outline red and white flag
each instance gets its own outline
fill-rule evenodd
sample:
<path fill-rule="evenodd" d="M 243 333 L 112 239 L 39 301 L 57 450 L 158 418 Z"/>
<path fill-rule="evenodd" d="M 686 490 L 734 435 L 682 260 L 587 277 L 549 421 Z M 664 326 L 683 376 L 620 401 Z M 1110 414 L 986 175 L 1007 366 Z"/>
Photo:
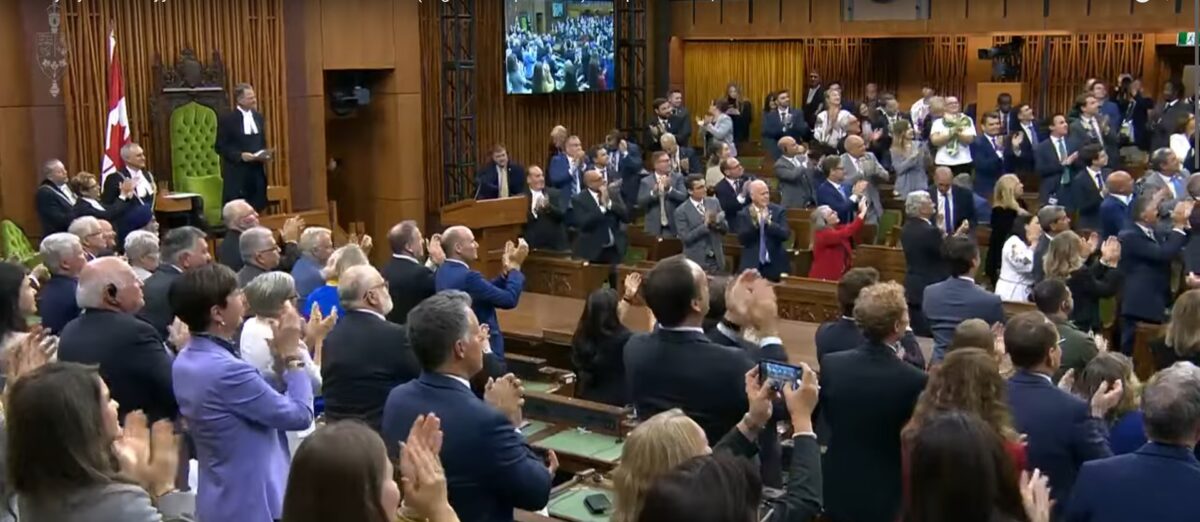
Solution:
<path fill-rule="evenodd" d="M 111 30 L 109 36 L 108 55 L 109 59 L 108 82 L 108 111 L 105 134 L 105 146 L 101 169 L 101 183 L 110 174 L 125 166 L 120 154 L 121 147 L 130 142 L 130 133 L 123 80 L 119 59 L 116 52 L 115 30 Z"/>

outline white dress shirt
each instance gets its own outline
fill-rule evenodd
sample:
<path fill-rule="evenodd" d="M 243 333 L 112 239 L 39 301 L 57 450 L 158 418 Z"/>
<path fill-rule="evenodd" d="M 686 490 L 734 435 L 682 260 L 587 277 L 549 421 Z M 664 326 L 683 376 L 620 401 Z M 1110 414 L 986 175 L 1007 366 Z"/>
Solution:
<path fill-rule="evenodd" d="M 59 190 L 60 195 L 72 205 L 72 206 L 76 203 L 77 199 L 76 195 L 74 194 L 66 183 L 59 185 L 55 185 Z"/>
<path fill-rule="evenodd" d="M 588 191 L 592 196 L 600 210 L 602 214 L 605 214 L 611 205 L 611 199 L 607 204 L 601 204 L 599 192 L 593 191 L 589 188 Z"/>
<path fill-rule="evenodd" d="M 542 190 L 530 189 L 531 198 L 531 213 L 536 220 L 539 216 L 537 211 L 541 199 L 545 197 Z"/>
<path fill-rule="evenodd" d="M 134 167 L 126 166 L 127 170 L 134 181 L 134 195 L 140 198 L 145 198 L 155 194 L 155 187 L 150 181 L 143 171 Z"/>
<path fill-rule="evenodd" d="M 242 113 L 243 119 L 243 133 L 246 135 L 250 135 L 259 134 L 259 130 L 253 116 L 253 111 L 248 110 L 238 107 L 238 110 Z"/>

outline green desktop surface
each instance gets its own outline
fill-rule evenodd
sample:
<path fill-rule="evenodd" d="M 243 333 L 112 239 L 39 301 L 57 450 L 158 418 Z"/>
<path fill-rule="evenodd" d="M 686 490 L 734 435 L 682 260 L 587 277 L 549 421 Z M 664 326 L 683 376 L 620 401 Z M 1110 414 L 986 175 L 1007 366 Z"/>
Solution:
<path fill-rule="evenodd" d="M 520 431 L 526 438 L 530 438 L 539 433 L 551 427 L 550 424 L 541 421 L 531 420 L 526 420 L 524 424 L 520 429 Z"/>
<path fill-rule="evenodd" d="M 525 391 L 529 391 L 543 393 L 551 393 L 553 389 L 557 387 L 558 384 L 546 382 L 526 381 L 522 381 Z"/>
<path fill-rule="evenodd" d="M 552 517 L 583 522 L 607 522 L 612 510 L 605 514 L 595 515 L 590 512 L 584 503 L 585 498 L 594 494 L 604 494 L 612 505 L 614 500 L 612 491 L 588 486 L 579 486 L 568 490 L 551 499 L 548 504 L 548 511 Z"/>
<path fill-rule="evenodd" d="M 620 438 L 610 435 L 595 433 L 579 429 L 569 429 L 537 441 L 535 445 L 544 448 L 592 458 L 604 462 L 615 463 L 620 457 L 623 446 L 623 442 Z"/>

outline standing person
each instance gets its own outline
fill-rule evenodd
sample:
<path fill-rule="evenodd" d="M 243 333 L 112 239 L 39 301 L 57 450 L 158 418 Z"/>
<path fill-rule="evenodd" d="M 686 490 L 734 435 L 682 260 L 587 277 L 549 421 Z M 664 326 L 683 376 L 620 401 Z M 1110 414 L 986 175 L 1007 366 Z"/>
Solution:
<path fill-rule="evenodd" d="M 1037 284 L 1031 294 L 1031 299 L 1040 311 L 1055 325 L 1059 338 L 1059 349 L 1061 354 L 1059 366 L 1053 377 L 1060 381 L 1067 372 L 1072 371 L 1078 376 L 1099 351 L 1096 341 L 1090 334 L 1080 330 L 1070 320 L 1074 305 L 1073 293 L 1062 279 L 1048 279 Z M 1092 390 L 1082 398 L 1088 398 L 1096 390 Z M 1132 385 L 1129 394 L 1134 394 Z"/>
<path fill-rule="evenodd" d="M 1174 131 L 1173 127 L 1182 115 L 1194 112 L 1192 103 L 1185 98 L 1183 83 L 1177 79 L 1171 78 L 1163 83 L 1161 100 L 1156 107 L 1150 111 L 1148 130 L 1151 134 L 1149 151 L 1169 146 L 1170 134 Z"/>
<path fill-rule="evenodd" d="M 1035 169 L 1040 178 L 1039 189 L 1039 201 L 1043 204 L 1052 204 L 1065 205 L 1069 200 L 1070 181 L 1078 167 L 1078 144 L 1073 140 L 1068 140 L 1069 125 L 1065 115 L 1055 114 L 1051 117 L 1049 129 L 1049 139 L 1038 144 L 1034 149 Z"/>
<path fill-rule="evenodd" d="M 1023 194 L 1024 185 L 1016 175 L 1006 174 L 997 181 L 992 199 L 991 220 L 990 226 L 992 231 L 989 237 L 988 253 L 985 265 L 986 273 L 994 286 L 1000 277 L 1002 247 L 1011 235 L 1016 218 L 1022 214 L 1029 214 L 1020 206 L 1020 198 Z"/>
<path fill-rule="evenodd" d="M 825 205 L 814 210 L 811 217 L 812 223 L 812 263 L 808 278 L 838 281 L 850 267 L 853 250 L 852 242 L 861 229 L 868 209 L 865 199 L 858 203 L 858 211 L 853 221 L 849 223 L 840 223 L 837 213 Z"/>
<path fill-rule="evenodd" d="M 837 212 L 840 220 L 846 222 L 851 221 L 857 208 L 858 202 L 864 199 L 868 184 L 867 180 L 860 180 L 852 185 L 849 196 L 845 193 L 843 184 L 846 174 L 841 158 L 836 156 L 827 156 L 820 161 L 820 169 L 823 174 L 824 181 L 818 182 L 815 192 L 816 205 L 828 206 Z"/>
<path fill-rule="evenodd" d="M 35 203 L 42 230 L 43 237 L 60 232 L 66 232 L 75 215 L 73 210 L 80 197 L 69 188 L 69 179 L 66 169 L 61 160 L 53 159 L 44 163 L 41 170 L 43 179 L 36 192 Z"/>
<path fill-rule="evenodd" d="M 266 190 L 267 186 L 266 163 L 272 161 L 274 150 L 267 147 L 265 118 L 258 110 L 257 98 L 253 87 L 245 82 L 234 87 L 235 108 L 220 117 L 218 122 L 215 149 L 222 159 L 223 194 L 222 203 L 244 198 L 257 212 L 263 211 L 267 204 Z"/>
<path fill-rule="evenodd" d="M 174 281 L 185 271 L 211 262 L 207 239 L 204 232 L 194 227 L 186 226 L 172 229 L 163 236 L 161 248 L 162 261 L 157 269 L 144 283 L 143 291 L 145 303 L 138 316 L 153 326 L 163 340 L 171 340 L 169 327 L 177 320 L 169 301 L 169 290 Z"/>
<path fill-rule="evenodd" d="M 675 134 L 681 147 L 690 147 L 692 132 L 693 132 L 691 118 L 689 111 L 684 105 L 684 101 L 682 91 L 678 89 L 670 89 L 667 94 L 667 101 L 669 102 L 671 112 L 670 117 L 675 124 L 675 131 L 671 134 Z"/>
<path fill-rule="evenodd" d="M 475 199 L 484 200 L 510 197 L 524 192 L 524 186 L 526 175 L 525 169 L 518 163 L 510 161 L 507 150 L 503 144 L 496 144 L 493 148 L 491 154 L 491 160 L 475 174 L 475 180 L 477 187 Z"/>
<path fill-rule="evenodd" d="M 722 99 L 718 99 L 711 104 L 706 117 L 696 119 L 697 126 L 707 135 L 705 150 L 719 143 L 724 143 L 732 148 L 731 155 L 736 156 L 737 152 L 734 135 L 735 131 L 734 122 L 727 112 L 729 108 L 728 102 Z"/>
<path fill-rule="evenodd" d="M 42 241 L 39 250 L 39 254 L 50 275 L 50 279 L 43 284 L 37 296 L 37 308 L 41 317 L 41 325 L 56 336 L 68 323 L 79 315 L 81 311 L 76 299 L 79 274 L 87 263 L 82 245 L 77 236 L 65 232 L 47 235 Z"/>
<path fill-rule="evenodd" d="M 1001 267 L 995 285 L 995 293 L 1006 301 L 1025 302 L 1029 300 L 1032 287 L 1036 282 L 1033 275 L 1034 252 L 1042 238 L 1042 231 L 1036 216 L 1018 215 L 1011 226 L 1009 235 L 1000 248 Z"/>
<path fill-rule="evenodd" d="M 704 179 L 698 175 L 690 175 L 685 182 L 690 197 L 676 208 L 674 218 L 683 247 L 684 255 L 701 266 L 708 273 L 720 273 L 725 271 L 725 258 L 723 248 L 723 236 L 730 228 L 716 198 L 707 197 Z"/>
<path fill-rule="evenodd" d="M 973 163 L 972 151 L 970 146 L 976 137 L 975 123 L 970 117 L 960 112 L 961 106 L 957 97 L 949 96 L 945 98 L 945 113 L 930 124 L 930 143 L 938 148 L 935 158 L 935 165 L 949 167 L 954 174 L 972 171 Z"/>
<path fill-rule="evenodd" d="M 310 293 L 324 285 L 325 279 L 321 273 L 334 251 L 331 229 L 321 227 L 310 227 L 303 230 L 298 241 L 300 255 L 293 267 L 291 273 L 295 283 L 300 302 L 304 302 Z"/>
<path fill-rule="evenodd" d="M 389 294 L 394 300 L 393 310 L 386 315 L 387 319 L 397 324 L 405 324 L 408 312 L 418 303 L 436 292 L 434 271 L 446 260 L 442 250 L 440 234 L 434 234 L 427 242 L 422 238 L 422 234 L 415 221 L 405 220 L 393 226 L 388 232 L 388 242 L 392 252 L 392 258 L 381 272 L 388 282 Z M 426 259 L 426 243 L 428 243 L 428 259 Z"/>
<path fill-rule="evenodd" d="M 823 104 L 819 113 L 816 114 L 816 123 L 813 130 L 815 140 L 832 149 L 837 148 L 843 139 L 847 136 L 849 123 L 852 116 L 850 112 L 842 109 L 842 102 L 841 91 L 837 89 L 830 89 L 825 91 Z"/>
<path fill-rule="evenodd" d="M 590 170 L 584 174 L 585 190 L 575 196 L 573 202 L 576 223 L 579 231 L 572 252 L 575 257 L 596 263 L 617 265 L 623 257 L 627 240 L 621 224 L 630 221 L 627 207 L 619 195 L 614 198 L 610 194 L 616 194 L 612 184 L 606 183 L 598 171 Z"/>
<path fill-rule="evenodd" d="M 930 326 L 922 309 L 924 289 L 928 286 L 945 280 L 948 276 L 947 264 L 942 257 L 942 247 L 945 234 L 935 225 L 930 222 L 934 214 L 932 201 L 927 192 L 921 191 L 909 192 L 905 202 L 906 220 L 901 230 L 900 240 L 905 259 L 906 270 L 904 283 L 911 325 L 915 333 L 924 336 L 931 336 Z"/>
<path fill-rule="evenodd" d="M 743 249 L 740 270 L 754 269 L 771 281 L 778 282 L 781 276 L 790 270 L 790 259 L 783 245 L 784 241 L 790 236 L 790 230 L 786 218 L 786 209 L 770 201 L 769 187 L 765 181 L 756 180 L 749 183 L 749 197 L 751 204 L 745 208 L 738 220 L 738 237 Z"/>
<path fill-rule="evenodd" d="M 564 221 L 568 202 L 562 198 L 561 193 L 558 189 L 546 186 L 545 175 L 539 166 L 531 166 L 526 173 L 526 185 L 530 203 L 523 234 L 531 248 L 555 251 L 566 251 L 569 247 Z M 593 154 L 606 154 L 604 148 L 593 149 Z"/>
<path fill-rule="evenodd" d="M 942 253 L 949 270 L 949 278 L 925 288 L 922 305 L 934 338 L 933 361 L 938 363 L 942 358 L 958 324 L 967 319 L 976 318 L 984 320 L 991 326 L 1004 321 L 1004 316 L 1001 298 L 977 285 L 974 278 L 980 264 L 978 247 L 974 238 L 956 235 L 943 241 Z"/>
<path fill-rule="evenodd" d="M 1107 192 L 1099 208 L 1100 236 L 1102 240 L 1117 236 L 1120 232 L 1133 224 L 1130 207 L 1133 198 L 1134 180 L 1126 171 L 1117 171 L 1110 174 L 1106 182 Z"/>
<path fill-rule="evenodd" d="M 1138 322 L 1157 324 L 1163 323 L 1170 298 L 1171 265 L 1185 245 L 1193 203 L 1189 201 L 1178 203 L 1171 215 L 1173 228 L 1165 233 L 1155 229 L 1157 221 L 1159 195 L 1147 195 L 1133 199 L 1131 210 L 1135 221 L 1134 226 L 1126 229 L 1118 235 L 1121 247 L 1121 257 L 1118 268 L 1124 274 L 1125 286 L 1121 301 L 1121 348 L 1123 353 L 1132 354 L 1134 335 Z"/>
<path fill-rule="evenodd" d="M 250 522 L 267 522 L 280 519 L 289 463 L 284 431 L 306 429 L 314 421 L 312 384 L 300 353 L 300 317 L 290 303 L 286 305 L 269 345 L 277 368 L 282 369 L 282 393 L 264 379 L 255 367 L 241 359 L 234 340 L 247 310 L 234 273 L 224 265 L 210 264 L 184 273 L 171 288 L 171 305 L 191 332 L 191 339 L 173 364 L 173 382 L 181 413 L 194 440 L 199 470 L 196 511 L 199 520 L 234 520 Z"/>
<path fill-rule="evenodd" d="M 1037 220 L 1044 233 L 1044 238 L 1033 247 L 1033 264 L 1032 275 L 1035 283 L 1043 280 L 1046 276 L 1044 259 L 1053 239 L 1060 234 L 1070 231 L 1071 220 L 1063 206 L 1051 205 L 1041 207 L 1037 213 Z"/>
<path fill-rule="evenodd" d="M 894 190 L 897 196 L 903 198 L 913 191 L 926 190 L 929 184 L 929 176 L 927 172 L 927 166 L 931 161 L 927 149 L 915 142 L 915 135 L 911 124 L 906 120 L 899 120 L 891 126 L 891 133 L 893 137 L 890 149 L 892 168 L 896 175 Z"/>
<path fill-rule="evenodd" d="M 684 186 L 682 174 L 672 171 L 672 161 L 667 152 L 660 151 L 652 154 L 651 159 L 654 171 L 643 178 L 639 189 L 637 207 L 645 212 L 644 230 L 648 236 L 663 238 L 676 238 L 675 209 L 687 199 L 687 191 Z"/>
<path fill-rule="evenodd" d="M 815 185 L 819 182 L 818 167 L 811 162 L 807 155 L 807 145 L 798 142 L 790 136 L 781 137 L 778 145 L 783 155 L 774 163 L 774 174 L 778 182 L 778 186 L 781 193 L 781 204 L 787 208 L 810 208 L 815 206 Z"/>
<path fill-rule="evenodd" d="M 489 282 L 480 272 L 472 269 L 469 264 L 478 261 L 478 245 L 471 230 L 463 226 L 452 226 L 442 234 L 442 246 L 447 260 L 435 275 L 436 291 L 451 290 L 460 290 L 471 296 L 473 310 L 481 321 L 490 327 L 489 343 L 497 363 L 502 363 L 504 344 L 495 309 L 511 309 L 516 307 L 524 287 L 525 277 L 520 269 L 529 248 L 521 238 L 519 248 L 509 243 L 502 259 L 502 274 Z"/>
<path fill-rule="evenodd" d="M 868 205 L 868 211 L 865 218 L 865 224 L 876 224 L 883 213 L 883 208 L 879 186 L 889 181 L 889 174 L 880 163 L 874 153 L 868 151 L 864 139 L 858 136 L 848 136 L 845 140 L 846 152 L 841 155 L 842 165 L 846 173 L 846 177 L 843 183 L 843 189 L 851 188 L 861 181 L 867 181 L 867 186 L 865 194 Z"/>
<path fill-rule="evenodd" d="M 141 228 L 154 219 L 154 205 L 157 188 L 153 174 L 147 168 L 147 161 L 143 148 L 134 141 L 121 146 L 120 154 L 125 166 L 104 177 L 102 201 L 105 206 L 114 206 L 119 199 L 124 199 L 128 207 L 120 218 L 110 219 L 116 227 L 118 244 L 124 245 L 124 238 L 131 232 Z"/>
<path fill-rule="evenodd" d="M 571 360 L 580 373 L 579 397 L 588 400 L 623 407 L 629 403 L 628 386 L 624 364 L 624 346 L 633 334 L 622 322 L 632 300 L 636 297 L 641 278 L 636 271 L 626 279 L 625 296 L 619 300 L 615 290 L 608 288 L 597 289 L 587 297 L 582 314 L 572 337 Z"/>
<path fill-rule="evenodd" d="M 731 81 L 727 86 L 724 100 L 728 106 L 725 112 L 732 120 L 733 126 L 734 142 L 739 145 L 746 143 L 749 138 L 750 126 L 753 119 L 753 111 L 751 103 L 743 97 L 740 86 Z"/>
<path fill-rule="evenodd" d="M 950 167 L 938 166 L 934 172 L 934 184 L 931 188 L 930 194 L 935 210 L 934 220 L 939 229 L 943 230 L 948 235 L 954 233 L 966 224 L 967 228 L 973 228 L 978 220 L 973 193 L 969 188 L 965 188 L 955 184 L 953 171 Z"/>
<path fill-rule="evenodd" d="M 1074 303 L 1073 310 L 1069 317 L 1079 329 L 1091 333 L 1100 333 L 1104 327 L 1100 312 L 1100 300 L 1116 296 L 1121 286 L 1122 273 L 1117 269 L 1121 255 L 1121 245 L 1115 237 L 1107 239 L 1097 248 L 1093 240 L 1085 241 L 1073 232 L 1067 231 L 1055 237 L 1046 253 L 1044 261 L 1047 279 L 1056 278 L 1065 281 L 1071 292 Z"/>
<path fill-rule="evenodd" d="M 984 135 L 977 136 L 971 144 L 969 154 L 974 166 L 974 173 L 973 184 L 976 194 L 985 197 L 991 194 L 998 179 L 1006 173 L 1013 172 L 1014 156 L 1011 140 L 1005 140 L 1007 130 L 1003 128 L 1000 116 L 996 113 L 990 112 L 983 115 L 980 120 Z"/>
<path fill-rule="evenodd" d="M 782 90 L 776 96 L 776 109 L 764 114 L 761 131 L 764 147 L 772 160 L 778 159 L 781 154 L 777 144 L 782 137 L 790 136 L 799 141 L 806 141 L 810 134 L 809 127 L 805 121 L 804 114 L 800 111 L 791 107 L 791 98 L 788 90 Z"/>

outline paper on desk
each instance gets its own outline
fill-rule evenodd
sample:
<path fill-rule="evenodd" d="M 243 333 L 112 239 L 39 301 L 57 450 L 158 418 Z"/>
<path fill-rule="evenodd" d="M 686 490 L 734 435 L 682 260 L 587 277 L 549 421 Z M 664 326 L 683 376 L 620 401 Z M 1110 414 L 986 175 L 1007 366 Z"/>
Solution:
<path fill-rule="evenodd" d="M 173 192 L 162 196 L 168 199 L 188 199 L 194 197 L 199 197 L 200 195 L 196 193 L 182 192 Z"/>

